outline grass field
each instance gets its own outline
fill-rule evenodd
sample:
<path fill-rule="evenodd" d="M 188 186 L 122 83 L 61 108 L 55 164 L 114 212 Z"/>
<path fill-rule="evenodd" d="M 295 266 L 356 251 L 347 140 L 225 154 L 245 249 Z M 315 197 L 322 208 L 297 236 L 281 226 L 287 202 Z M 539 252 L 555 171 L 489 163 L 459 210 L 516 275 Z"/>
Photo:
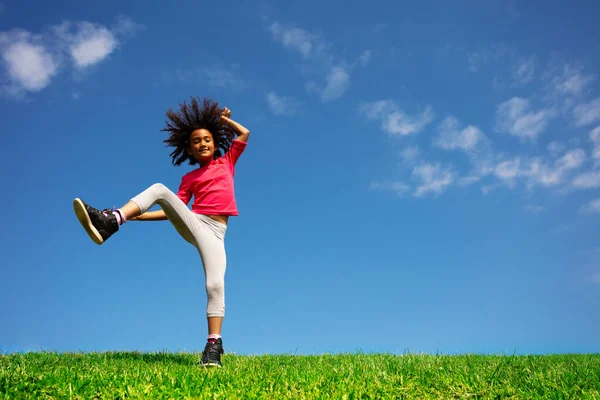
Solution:
<path fill-rule="evenodd" d="M 280 399 L 464 399 L 600 399 L 600 355 L 495 356 L 481 355 L 438 356 L 434 355 L 348 354 L 303 356 L 281 355 L 248 356 L 224 355 L 224 368 L 206 370 L 198 365 L 199 355 L 187 353 L 147 353 L 125 352 L 56 354 L 58 353 L 33 353 L 0 355 L 0 398 L 79 398 L 83 399 L 98 398 L 115 399 L 136 398 L 252 399 L 257 398 Z"/>

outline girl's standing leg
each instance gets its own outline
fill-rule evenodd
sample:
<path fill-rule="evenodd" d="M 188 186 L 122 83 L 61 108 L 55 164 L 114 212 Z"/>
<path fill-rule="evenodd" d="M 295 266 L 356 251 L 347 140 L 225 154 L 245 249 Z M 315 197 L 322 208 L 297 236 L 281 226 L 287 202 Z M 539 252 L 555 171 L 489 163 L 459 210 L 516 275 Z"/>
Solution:
<path fill-rule="evenodd" d="M 160 205 L 168 218 L 183 237 L 197 248 L 203 264 L 205 275 L 205 285 L 207 296 L 207 304 L 208 340 L 202 355 L 202 364 L 206 366 L 221 366 L 221 355 L 224 351 L 222 346 L 221 331 L 225 310 L 225 285 L 224 280 L 226 268 L 226 254 L 224 242 L 227 226 L 204 215 L 194 214 L 187 207 L 175 194 L 162 185 L 158 184 L 153 186 L 146 191 L 133 198 L 131 202 L 135 204 L 142 213 L 156 203 Z M 132 205 L 131 210 L 133 216 L 137 210 Z"/>
<path fill-rule="evenodd" d="M 221 331 L 223 318 L 225 314 L 225 283 L 224 281 L 226 269 L 226 254 L 224 242 L 227 226 L 204 215 L 194 215 L 198 219 L 202 227 L 194 232 L 195 239 L 205 272 L 205 284 L 208 302 L 207 309 L 208 331 L 209 335 L 220 335 Z"/>
<path fill-rule="evenodd" d="M 209 333 L 207 343 L 202 354 L 201 363 L 206 366 L 221 366 L 221 356 L 224 352 L 220 333 L 225 310 L 225 288 L 224 279 L 226 267 L 226 257 L 224 241 L 227 226 L 204 215 L 197 215 L 196 216 L 202 228 L 194 231 L 195 239 L 205 272 L 205 284 L 208 301 L 207 308 L 207 316 Z"/>

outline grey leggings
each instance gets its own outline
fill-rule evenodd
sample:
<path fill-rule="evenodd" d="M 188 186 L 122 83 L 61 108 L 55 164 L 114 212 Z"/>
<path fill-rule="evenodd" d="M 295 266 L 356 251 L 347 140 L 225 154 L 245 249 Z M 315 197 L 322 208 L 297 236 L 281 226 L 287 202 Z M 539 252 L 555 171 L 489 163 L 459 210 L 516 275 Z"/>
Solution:
<path fill-rule="evenodd" d="M 183 238 L 197 248 L 204 266 L 206 291 L 208 300 L 207 309 L 207 317 L 223 317 L 225 309 L 224 279 L 226 268 L 226 255 L 224 241 L 227 226 L 204 215 L 193 213 L 181 199 L 164 185 L 158 183 L 153 185 L 138 195 L 131 199 L 140 209 L 143 214 L 154 205 L 159 204 L 164 211 L 168 219 Z"/>

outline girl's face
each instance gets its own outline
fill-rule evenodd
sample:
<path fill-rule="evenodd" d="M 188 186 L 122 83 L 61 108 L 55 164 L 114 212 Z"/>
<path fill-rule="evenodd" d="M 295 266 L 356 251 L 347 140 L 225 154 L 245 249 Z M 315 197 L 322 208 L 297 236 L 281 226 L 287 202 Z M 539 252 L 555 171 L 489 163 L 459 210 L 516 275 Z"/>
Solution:
<path fill-rule="evenodd" d="M 208 164 L 214 158 L 215 146 L 212 135 L 207 129 L 197 129 L 190 134 L 189 146 L 187 150 L 188 154 L 192 156 L 202 165 Z"/>

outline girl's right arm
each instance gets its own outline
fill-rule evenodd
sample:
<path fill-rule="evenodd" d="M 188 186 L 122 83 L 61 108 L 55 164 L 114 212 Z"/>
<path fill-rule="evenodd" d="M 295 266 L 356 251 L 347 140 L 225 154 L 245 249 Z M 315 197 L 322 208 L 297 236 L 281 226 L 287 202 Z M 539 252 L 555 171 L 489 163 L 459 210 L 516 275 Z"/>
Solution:
<path fill-rule="evenodd" d="M 141 221 L 154 221 L 167 220 L 167 218 L 163 210 L 158 210 L 156 211 L 146 212 L 136 217 L 133 217 L 128 220 Z"/>

